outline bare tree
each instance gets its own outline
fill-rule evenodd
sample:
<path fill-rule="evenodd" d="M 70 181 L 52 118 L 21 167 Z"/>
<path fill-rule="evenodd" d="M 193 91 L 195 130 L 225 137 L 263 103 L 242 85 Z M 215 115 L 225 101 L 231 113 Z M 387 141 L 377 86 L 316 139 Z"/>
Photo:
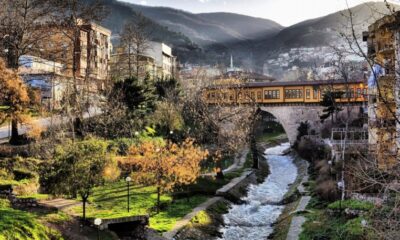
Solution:
<path fill-rule="evenodd" d="M 211 157 L 216 164 L 217 177 L 223 178 L 223 170 L 222 161 L 225 156 L 235 154 L 249 143 L 250 140 L 254 140 L 254 126 L 256 119 L 258 108 L 254 103 L 256 95 L 245 89 L 243 84 L 238 84 L 236 80 L 234 85 L 225 85 L 206 84 L 206 86 L 192 96 L 186 96 L 184 110 L 184 117 L 186 121 L 191 123 L 192 133 L 198 141 L 209 142 L 213 143 L 209 147 Z M 255 163 L 255 167 L 258 167 L 258 163 Z"/>
<path fill-rule="evenodd" d="M 57 10 L 52 20 L 54 24 L 56 33 L 60 36 L 61 40 L 66 47 L 62 50 L 67 51 L 67 68 L 71 71 L 72 77 L 72 83 L 67 83 L 66 96 L 66 100 L 64 105 L 64 109 L 70 121 L 74 136 L 76 131 L 79 134 L 83 134 L 82 120 L 84 111 L 90 108 L 90 89 L 93 84 L 91 76 L 91 67 L 93 59 L 91 45 L 90 43 L 86 44 L 81 38 L 82 34 L 93 34 L 88 27 L 92 22 L 99 22 L 105 17 L 107 13 L 101 0 L 90 1 L 68 0 L 53 0 L 53 4 Z M 81 62 L 82 58 L 86 63 L 86 67 L 82 73 Z"/>
<path fill-rule="evenodd" d="M 138 80 L 140 77 L 140 70 L 142 66 L 142 57 L 150 47 L 150 40 L 152 32 L 150 27 L 151 27 L 149 20 L 140 13 L 133 18 L 126 21 L 121 34 L 121 45 L 124 50 L 123 56 L 124 55 L 127 57 L 122 59 L 127 62 L 128 68 L 128 73 L 130 77 L 135 76 Z"/>

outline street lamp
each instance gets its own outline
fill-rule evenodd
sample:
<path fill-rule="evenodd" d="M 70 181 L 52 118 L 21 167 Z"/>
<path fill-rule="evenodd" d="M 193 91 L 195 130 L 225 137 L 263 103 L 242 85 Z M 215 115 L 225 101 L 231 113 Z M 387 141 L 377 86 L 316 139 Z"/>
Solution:
<path fill-rule="evenodd" d="M 127 197 L 128 195 L 127 200 L 127 209 L 129 213 L 130 211 L 130 182 L 132 181 L 131 177 L 127 176 L 129 177 L 125 177 L 127 178 L 125 179 L 127 183 L 127 194 L 128 192 Z"/>
<path fill-rule="evenodd" d="M 97 227 L 98 231 L 97 232 L 97 236 L 98 240 L 100 240 L 100 226 L 102 223 L 102 219 L 98 218 L 97 217 L 94 221 L 94 223 Z"/>

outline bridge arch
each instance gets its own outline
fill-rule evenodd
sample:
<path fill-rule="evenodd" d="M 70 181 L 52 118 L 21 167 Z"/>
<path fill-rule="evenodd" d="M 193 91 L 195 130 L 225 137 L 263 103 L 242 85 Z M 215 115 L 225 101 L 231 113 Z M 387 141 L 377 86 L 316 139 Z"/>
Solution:
<path fill-rule="evenodd" d="M 274 105 L 270 106 L 264 106 L 260 107 L 261 111 L 269 113 L 274 116 L 277 120 L 283 127 L 287 135 L 289 141 L 292 146 L 295 142 L 297 137 L 297 129 L 301 122 L 308 121 L 312 129 L 315 129 L 317 133 L 321 128 L 321 124 L 319 120 L 319 117 L 322 112 L 323 108 L 319 106 L 303 106 L 299 105 L 293 106 L 279 106 Z"/>

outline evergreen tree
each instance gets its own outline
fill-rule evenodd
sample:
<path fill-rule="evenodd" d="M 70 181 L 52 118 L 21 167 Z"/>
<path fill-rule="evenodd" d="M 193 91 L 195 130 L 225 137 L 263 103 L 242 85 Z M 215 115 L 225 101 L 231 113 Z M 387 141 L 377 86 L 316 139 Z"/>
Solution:
<path fill-rule="evenodd" d="M 298 128 L 297 129 L 298 133 L 297 137 L 297 141 L 300 141 L 302 137 L 308 135 L 309 129 L 310 129 L 310 125 L 308 121 L 304 121 L 306 122 L 301 122 Z"/>
<path fill-rule="evenodd" d="M 320 116 L 320 119 L 322 123 L 327 119 L 330 117 L 333 124 L 334 120 L 333 116 L 344 109 L 337 105 L 336 99 L 341 97 L 343 94 L 343 92 L 338 92 L 328 91 L 323 95 L 323 99 L 320 105 L 326 108 L 323 110 L 324 114 Z"/>
<path fill-rule="evenodd" d="M 127 109 L 128 115 L 141 116 L 153 112 L 155 108 L 156 101 L 155 88 L 153 82 L 146 79 L 140 84 L 136 77 L 131 77 L 121 81 L 117 82 L 114 86 L 110 98 L 117 99 L 125 104 Z"/>

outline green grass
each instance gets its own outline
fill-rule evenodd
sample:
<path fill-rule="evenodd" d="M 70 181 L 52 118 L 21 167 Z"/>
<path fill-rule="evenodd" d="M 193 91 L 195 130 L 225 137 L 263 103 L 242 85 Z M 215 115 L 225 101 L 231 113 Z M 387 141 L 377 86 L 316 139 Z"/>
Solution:
<path fill-rule="evenodd" d="M 46 200 L 51 198 L 52 197 L 48 194 L 32 194 L 28 195 L 23 195 L 17 196 L 17 198 L 22 199 L 26 199 L 33 198 L 39 200 Z"/>
<path fill-rule="evenodd" d="M 37 219 L 37 215 L 23 211 L 13 209 L 8 207 L 6 203 L 2 203 L 0 206 L 0 240 L 29 240 L 43 240 L 58 239 L 62 239 L 59 233 L 45 226 Z"/>
<path fill-rule="evenodd" d="M 337 201 L 332 203 L 328 205 L 328 208 L 333 210 L 337 210 L 349 208 L 349 209 L 356 210 L 368 211 L 373 209 L 374 207 L 373 203 L 362 201 L 353 200 L 349 199 L 351 200 Z"/>
<path fill-rule="evenodd" d="M 282 137 L 286 135 L 284 132 L 275 132 L 271 133 L 266 133 L 261 135 L 257 137 L 257 142 L 260 142 L 267 143 L 273 140 L 276 140 L 277 138 L 282 136 Z"/>
<path fill-rule="evenodd" d="M 127 211 L 127 190 L 126 183 L 122 182 L 115 183 L 100 187 L 94 189 L 94 194 L 88 199 L 91 203 L 87 208 L 87 217 L 92 218 L 110 219 L 124 217 L 139 215 L 150 215 L 150 227 L 162 232 L 170 230 L 178 220 L 190 212 L 195 207 L 207 200 L 207 196 L 196 195 L 191 197 L 189 202 L 187 199 L 179 199 L 172 201 L 172 197 L 169 195 L 161 195 L 161 202 L 163 207 L 159 214 L 155 214 L 155 207 L 157 198 L 156 189 L 155 187 L 135 186 L 131 186 L 130 197 L 130 212 Z M 82 213 L 82 207 L 78 206 L 70 209 L 73 213 L 81 215 Z"/>
<path fill-rule="evenodd" d="M 6 110 L 10 108 L 9 106 L 1 105 L 0 106 L 0 111 L 2 111 Z"/>
<path fill-rule="evenodd" d="M 328 213 L 326 206 L 326 203 L 319 200 L 315 197 L 313 197 L 310 202 L 307 208 L 309 212 L 303 215 L 308 219 L 303 225 L 303 230 L 300 236 L 300 240 L 321 239 L 341 240 L 344 239 L 349 240 L 368 239 L 372 239 L 373 233 L 370 228 L 363 228 L 361 224 L 362 219 L 361 217 L 349 219 L 344 215 Z M 352 200 L 345 200 L 342 203 L 343 210 L 346 206 L 353 209 L 364 210 L 368 211 L 372 209 L 369 203 Z M 339 201 L 337 201 L 328 205 L 328 209 L 339 209 Z M 364 219 L 368 221 L 368 217 L 366 215 Z"/>

